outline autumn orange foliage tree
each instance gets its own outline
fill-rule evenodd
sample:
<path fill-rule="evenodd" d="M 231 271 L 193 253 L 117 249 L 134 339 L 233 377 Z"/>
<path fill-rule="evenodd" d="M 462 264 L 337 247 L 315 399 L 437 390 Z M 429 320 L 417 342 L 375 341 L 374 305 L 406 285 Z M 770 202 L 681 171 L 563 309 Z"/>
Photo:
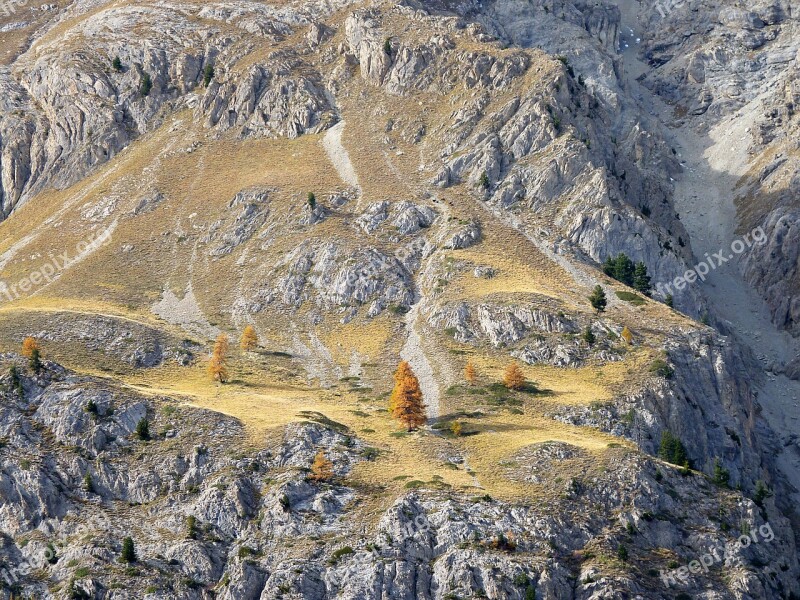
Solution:
<path fill-rule="evenodd" d="M 505 370 L 503 382 L 508 389 L 517 390 L 522 390 L 526 383 L 524 375 L 519 367 L 516 363 L 510 363 Z"/>
<path fill-rule="evenodd" d="M 208 373 L 212 379 L 221 383 L 225 383 L 228 379 L 227 360 L 226 356 L 229 348 L 228 336 L 223 333 L 217 337 L 211 359 L 208 366 Z"/>
<path fill-rule="evenodd" d="M 476 378 L 476 370 L 474 366 L 471 361 L 468 361 L 465 367 L 464 372 L 464 377 L 468 384 L 474 385 Z"/>
<path fill-rule="evenodd" d="M 422 393 L 418 380 L 408 362 L 402 361 L 398 366 L 394 376 L 395 385 L 390 398 L 389 408 L 392 416 L 400 421 L 411 431 L 426 423 L 425 410 Z"/>
<path fill-rule="evenodd" d="M 29 336 L 24 339 L 22 346 L 22 352 L 23 356 L 30 358 L 35 350 L 39 350 L 41 353 L 41 348 L 35 338 Z"/>
<path fill-rule="evenodd" d="M 334 477 L 333 464 L 325 455 L 321 450 L 317 452 L 311 468 L 311 474 L 308 478 L 314 481 L 322 482 L 331 480 Z"/>
<path fill-rule="evenodd" d="M 621 337 L 626 341 L 628 345 L 631 345 L 633 340 L 633 336 L 631 332 L 627 326 L 625 326 L 622 331 L 621 333 Z"/>
<path fill-rule="evenodd" d="M 240 346 L 242 350 L 248 352 L 254 350 L 258 343 L 258 338 L 255 330 L 252 325 L 247 325 L 244 329 L 240 339 Z"/>

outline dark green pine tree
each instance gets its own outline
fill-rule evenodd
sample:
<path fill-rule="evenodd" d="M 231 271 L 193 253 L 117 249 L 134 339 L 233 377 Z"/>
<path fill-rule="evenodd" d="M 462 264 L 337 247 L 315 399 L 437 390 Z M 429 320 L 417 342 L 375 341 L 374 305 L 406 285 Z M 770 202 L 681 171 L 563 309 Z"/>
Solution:
<path fill-rule="evenodd" d="M 42 364 L 40 356 L 40 352 L 38 348 L 34 348 L 30 356 L 29 361 L 29 367 L 34 373 L 39 374 L 42 368 Z"/>
<path fill-rule="evenodd" d="M 642 262 L 636 262 L 634 270 L 634 274 L 633 287 L 638 291 L 646 295 L 649 295 L 651 290 L 651 279 L 648 274 L 646 265 Z"/>
<path fill-rule="evenodd" d="M 607 304 L 607 300 L 606 295 L 603 289 L 600 285 L 596 285 L 591 295 L 589 296 L 589 300 L 592 306 L 597 312 L 601 312 L 605 310 Z"/>
<path fill-rule="evenodd" d="M 635 265 L 628 256 L 623 253 L 619 253 L 616 257 L 608 257 L 603 265 L 603 270 L 605 274 L 631 287 L 635 286 L 634 285 Z"/>
<path fill-rule="evenodd" d="M 136 562 L 137 558 L 134 543 L 131 537 L 127 537 L 123 540 L 121 556 L 120 559 L 122 562 L 131 563 Z"/>
<path fill-rule="evenodd" d="M 688 463 L 688 459 L 685 448 L 679 438 L 673 435 L 669 430 L 665 430 L 662 434 L 659 452 L 659 457 L 668 462 L 680 466 Z"/>

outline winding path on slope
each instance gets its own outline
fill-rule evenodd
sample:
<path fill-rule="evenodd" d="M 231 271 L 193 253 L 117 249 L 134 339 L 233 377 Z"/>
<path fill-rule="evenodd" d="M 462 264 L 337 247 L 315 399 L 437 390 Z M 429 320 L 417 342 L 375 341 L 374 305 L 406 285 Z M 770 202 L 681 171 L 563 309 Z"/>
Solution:
<path fill-rule="evenodd" d="M 780 438 L 783 450 L 777 457 L 778 465 L 796 488 L 800 488 L 800 449 L 797 445 L 797 433 L 800 422 L 800 383 L 780 374 L 783 367 L 800 353 L 800 341 L 774 327 L 765 301 L 744 280 L 738 270 L 731 244 L 744 236 L 737 234 L 738 220 L 735 202 L 735 185 L 746 169 L 749 137 L 746 128 L 751 124 L 746 117 L 748 107 L 728 118 L 712 129 L 707 137 L 698 136 L 688 124 L 678 128 L 669 128 L 671 108 L 636 80 L 637 75 L 648 71 L 649 67 L 638 60 L 635 45 L 637 28 L 636 3 L 629 0 L 620 0 L 623 24 L 629 46 L 623 53 L 627 84 L 632 92 L 650 105 L 652 115 L 660 121 L 669 141 L 681 159 L 684 171 L 675 183 L 675 206 L 690 236 L 697 262 L 722 251 L 727 261 L 709 272 L 705 282 L 698 282 L 716 315 L 734 332 L 740 343 L 753 351 L 764 371 L 765 379 L 757 384 L 758 398 L 764 417 Z M 800 493 L 794 493 L 795 502 L 800 501 Z"/>

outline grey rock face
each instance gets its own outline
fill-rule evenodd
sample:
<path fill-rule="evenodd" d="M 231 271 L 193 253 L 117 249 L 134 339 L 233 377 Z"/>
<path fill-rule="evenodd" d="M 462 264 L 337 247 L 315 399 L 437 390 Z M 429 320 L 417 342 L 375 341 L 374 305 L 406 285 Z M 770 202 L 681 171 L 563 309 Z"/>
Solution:
<path fill-rule="evenodd" d="M 475 222 L 471 222 L 459 228 L 445 243 L 444 246 L 447 249 L 464 249 L 475 245 L 481 241 L 481 229 L 479 224 Z"/>
<path fill-rule="evenodd" d="M 606 322 L 582 323 L 556 309 L 530 307 L 523 303 L 507 306 L 482 303 L 474 305 L 464 302 L 453 305 L 445 305 L 433 311 L 429 318 L 430 326 L 450 332 L 456 341 L 476 345 L 486 341 L 496 348 L 504 348 L 513 356 L 528 364 L 544 364 L 561 367 L 578 367 L 589 361 L 610 362 L 622 360 L 621 350 L 614 347 L 614 340 L 618 339 L 621 327 Z M 595 343 L 591 346 L 577 335 L 590 326 L 597 337 Z"/>
<path fill-rule="evenodd" d="M 222 222 L 215 223 L 203 240 L 204 243 L 211 244 L 212 248 L 208 251 L 210 256 L 217 257 L 227 255 L 240 245 L 251 238 L 267 221 L 269 214 L 269 191 L 262 189 L 252 189 L 238 192 L 228 205 L 231 212 L 236 211 L 232 218 L 227 218 Z"/>
<path fill-rule="evenodd" d="M 613 469 L 562 482 L 570 507 L 506 503 L 486 497 L 477 498 L 450 491 L 421 490 L 400 495 L 371 526 L 358 518 L 360 491 L 347 486 L 347 474 L 364 456 L 364 444 L 339 424 L 293 423 L 273 449 L 257 451 L 239 448 L 243 427 L 232 418 L 167 403 L 158 405 L 123 390 L 85 378 L 74 377 L 50 364 L 36 381 L 23 377 L 24 395 L 4 392 L 0 406 L 0 433 L 6 444 L 0 451 L 0 526 L 5 534 L 0 552 L 6 572 L 19 587 L 42 598 L 58 597 L 20 565 L 35 562 L 49 581 L 74 584 L 100 598 L 115 598 L 158 597 L 202 598 L 204 586 L 214 586 L 224 598 L 273 598 L 278 590 L 306 599 L 377 597 L 443 599 L 455 593 L 523 599 L 530 585 L 543 599 L 588 598 L 632 589 L 633 582 L 625 573 L 595 564 L 590 578 L 568 557 L 589 547 L 612 556 L 619 544 L 626 544 L 633 564 L 656 550 L 670 552 L 682 565 L 742 534 L 742 522 L 764 537 L 767 517 L 773 537 L 735 552 L 743 561 L 725 565 L 732 575 L 719 590 L 720 598 L 743 597 L 739 590 L 750 589 L 755 597 L 776 598 L 779 590 L 796 590 L 799 569 L 788 524 L 767 501 L 763 513 L 753 502 L 733 492 L 722 492 L 698 475 L 682 476 L 676 469 L 623 450 Z M 587 460 L 585 451 L 561 442 L 522 447 L 506 470 L 509 478 L 554 485 L 555 470 Z M 333 459 L 340 482 L 322 485 L 306 480 L 305 472 L 319 449 Z M 124 535 L 134 537 L 138 558 L 134 573 L 114 567 Z M 646 577 L 635 583 L 643 597 L 668 598 L 660 578 Z M 693 592 L 719 580 L 700 571 L 679 588 Z M 150 418 L 152 439 L 144 443 L 131 434 L 142 417 Z M 41 557 L 50 542 L 57 551 L 52 563 Z M 89 575 L 75 576 L 74 564 L 89 565 Z M 53 453 L 43 441 L 52 434 L 60 449 Z M 91 475 L 91 490 L 82 482 L 86 473 Z M 170 438 L 157 432 L 170 427 Z"/>
<path fill-rule="evenodd" d="M 694 467 L 707 473 L 712 474 L 715 460 L 730 471 L 731 485 L 741 485 L 743 489 L 753 489 L 758 478 L 777 476 L 773 467 L 768 466 L 761 455 L 761 425 L 749 418 L 756 409 L 754 383 L 743 375 L 753 369 L 752 359 L 742 358 L 731 341 L 718 335 L 689 334 L 672 340 L 666 345 L 664 363 L 670 368 L 652 373 L 650 382 L 643 391 L 601 408 L 588 408 L 565 412 L 556 417 L 573 423 L 597 426 L 616 434 L 630 437 L 649 453 L 657 454 L 663 431 L 668 430 L 682 441 Z"/>
<path fill-rule="evenodd" d="M 414 298 L 412 285 L 408 269 L 398 257 L 386 255 L 372 248 L 364 248 L 352 253 L 345 253 L 343 248 L 334 243 L 304 244 L 287 256 L 286 263 L 287 273 L 277 281 L 275 291 L 285 305 L 298 307 L 310 299 L 324 306 L 347 307 L 372 302 L 378 303 L 382 309 L 390 305 L 409 306 Z"/>
<path fill-rule="evenodd" d="M 800 259 L 800 210 L 779 208 L 767 215 L 762 227 L 765 237 L 764 244 L 754 244 L 748 251 L 741 264 L 742 271 L 747 281 L 762 293 L 772 312 L 772 317 L 775 324 L 795 334 L 800 333 L 800 297 L 797 292 L 800 287 L 797 266 Z"/>
<path fill-rule="evenodd" d="M 404 236 L 416 233 L 423 229 L 430 227 L 436 217 L 436 213 L 431 208 L 406 201 L 391 203 L 387 201 L 371 203 L 365 212 L 356 219 L 356 223 L 366 234 L 372 234 L 378 231 L 384 223 L 388 223 L 391 229 Z"/>
<path fill-rule="evenodd" d="M 455 328 L 455 338 L 461 342 L 485 337 L 494 347 L 519 341 L 532 331 L 543 333 L 573 333 L 578 330 L 577 325 L 566 316 L 555 314 L 543 309 L 518 306 L 497 306 L 489 304 L 470 305 L 466 303 L 461 303 L 455 306 L 446 307 L 432 314 L 430 320 L 433 327 Z"/>
<path fill-rule="evenodd" d="M 149 368 L 172 362 L 184 365 L 189 364 L 201 349 L 195 344 L 189 341 L 176 339 L 144 324 L 130 320 L 98 315 L 85 315 L 69 312 L 46 316 L 43 320 L 32 320 L 38 330 L 35 337 L 45 342 L 69 343 L 81 345 L 91 352 L 103 351 L 124 364 L 137 368 Z"/>
<path fill-rule="evenodd" d="M 198 108 L 206 117 L 207 124 L 224 131 L 235 127 L 242 137 L 286 137 L 293 138 L 303 134 L 319 132 L 335 121 L 319 75 L 308 77 L 298 77 L 293 75 L 297 70 L 308 70 L 298 58 L 290 55 L 278 55 L 266 64 L 253 65 L 243 77 L 211 83 Z"/>
<path fill-rule="evenodd" d="M 737 185 L 738 224 L 745 232 L 761 226 L 769 237 L 769 245 L 747 248 L 742 265 L 746 281 L 757 289 L 769 305 L 775 324 L 797 334 L 796 257 L 785 241 L 797 224 L 797 165 L 791 149 L 796 146 L 797 123 L 794 111 L 800 96 L 794 82 L 797 77 L 797 24 L 790 6 L 786 2 L 756 1 L 743 7 L 714 2 L 698 13 L 683 1 L 668 11 L 641 10 L 639 16 L 642 58 L 656 67 L 643 80 L 644 84 L 675 107 L 673 120 L 705 134 L 717 127 L 735 133 L 738 158 L 730 159 L 730 176 Z"/>

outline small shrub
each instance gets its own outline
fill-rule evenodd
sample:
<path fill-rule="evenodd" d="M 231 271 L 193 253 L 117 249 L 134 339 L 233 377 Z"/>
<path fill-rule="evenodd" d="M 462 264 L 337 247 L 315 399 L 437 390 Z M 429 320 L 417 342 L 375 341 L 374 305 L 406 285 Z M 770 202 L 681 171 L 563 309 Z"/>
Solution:
<path fill-rule="evenodd" d="M 198 536 L 197 523 L 196 517 L 189 515 L 186 519 L 186 530 L 188 539 L 196 540 Z"/>
<path fill-rule="evenodd" d="M 354 549 L 349 546 L 344 547 L 339 549 L 333 552 L 331 558 L 331 562 L 334 563 L 338 561 L 342 557 L 354 553 Z"/>
<path fill-rule="evenodd" d="M 620 560 L 624 561 L 628 561 L 629 554 L 627 549 L 625 545 L 621 544 L 619 544 L 617 550 L 617 556 Z"/>
<path fill-rule="evenodd" d="M 242 559 L 253 556 L 257 556 L 258 552 L 254 549 L 248 546 L 241 546 L 238 550 L 238 558 Z"/>
<path fill-rule="evenodd" d="M 151 77 L 148 72 L 143 72 L 141 79 L 139 89 L 141 96 L 146 97 L 149 95 L 153 85 Z"/>
<path fill-rule="evenodd" d="M 136 428 L 135 433 L 138 439 L 142 441 L 146 441 L 150 439 L 149 422 L 146 418 L 142 418 L 137 424 Z"/>
<path fill-rule="evenodd" d="M 115 71 L 120 72 L 122 71 L 122 64 L 120 59 L 117 55 L 112 61 L 112 67 Z"/>
<path fill-rule="evenodd" d="M 372 447 L 365 447 L 362 451 L 362 455 L 366 460 L 371 461 L 375 460 L 378 457 L 380 453 L 379 449 Z"/>
<path fill-rule="evenodd" d="M 724 487 L 728 487 L 729 485 L 730 474 L 728 470 L 723 467 L 718 457 L 715 460 L 712 480 L 717 486 Z"/>
<path fill-rule="evenodd" d="M 662 434 L 659 450 L 659 457 L 663 460 L 676 465 L 682 465 L 688 461 L 686 450 L 680 439 L 673 435 L 669 430 L 664 430 Z"/>
<path fill-rule="evenodd" d="M 213 79 L 215 75 L 215 71 L 213 65 L 209 62 L 205 67 L 203 73 L 203 77 L 204 87 L 208 87 L 208 86 Z"/>
<path fill-rule="evenodd" d="M 671 379 L 674 374 L 674 369 L 670 366 L 662 359 L 655 359 L 648 370 L 652 373 L 661 377 L 668 380 Z"/>
<path fill-rule="evenodd" d="M 389 308 L 390 312 L 396 315 L 404 315 L 409 312 L 410 309 L 406 306 L 393 304 Z"/>
<path fill-rule="evenodd" d="M 514 585 L 521 587 L 524 587 L 528 585 L 530 581 L 528 575 L 525 573 L 518 573 L 513 580 Z"/>
<path fill-rule="evenodd" d="M 753 500 L 758 506 L 763 507 L 763 501 L 768 497 L 772 496 L 772 492 L 770 491 L 762 480 L 757 480 Z"/>
<path fill-rule="evenodd" d="M 513 552 L 517 549 L 517 544 L 510 537 L 506 535 L 501 532 L 491 541 L 489 545 L 493 549 L 502 551 L 507 552 Z"/>
<path fill-rule="evenodd" d="M 23 397 L 24 391 L 18 369 L 15 365 L 11 365 L 9 372 L 9 376 L 11 381 L 11 385 L 12 389 L 16 392 L 18 396 Z"/>
<path fill-rule="evenodd" d="M 98 408 L 94 400 L 90 399 L 85 406 L 84 409 L 86 412 L 91 414 L 96 417 L 98 414 Z"/>
<path fill-rule="evenodd" d="M 29 367 L 34 373 L 39 374 L 42 368 L 41 356 L 39 348 L 34 348 L 31 352 L 29 360 Z"/>
<path fill-rule="evenodd" d="M 617 297 L 622 300 L 630 303 L 636 306 L 641 306 L 645 304 L 645 300 L 640 296 L 634 293 L 625 291 L 616 291 Z"/>

